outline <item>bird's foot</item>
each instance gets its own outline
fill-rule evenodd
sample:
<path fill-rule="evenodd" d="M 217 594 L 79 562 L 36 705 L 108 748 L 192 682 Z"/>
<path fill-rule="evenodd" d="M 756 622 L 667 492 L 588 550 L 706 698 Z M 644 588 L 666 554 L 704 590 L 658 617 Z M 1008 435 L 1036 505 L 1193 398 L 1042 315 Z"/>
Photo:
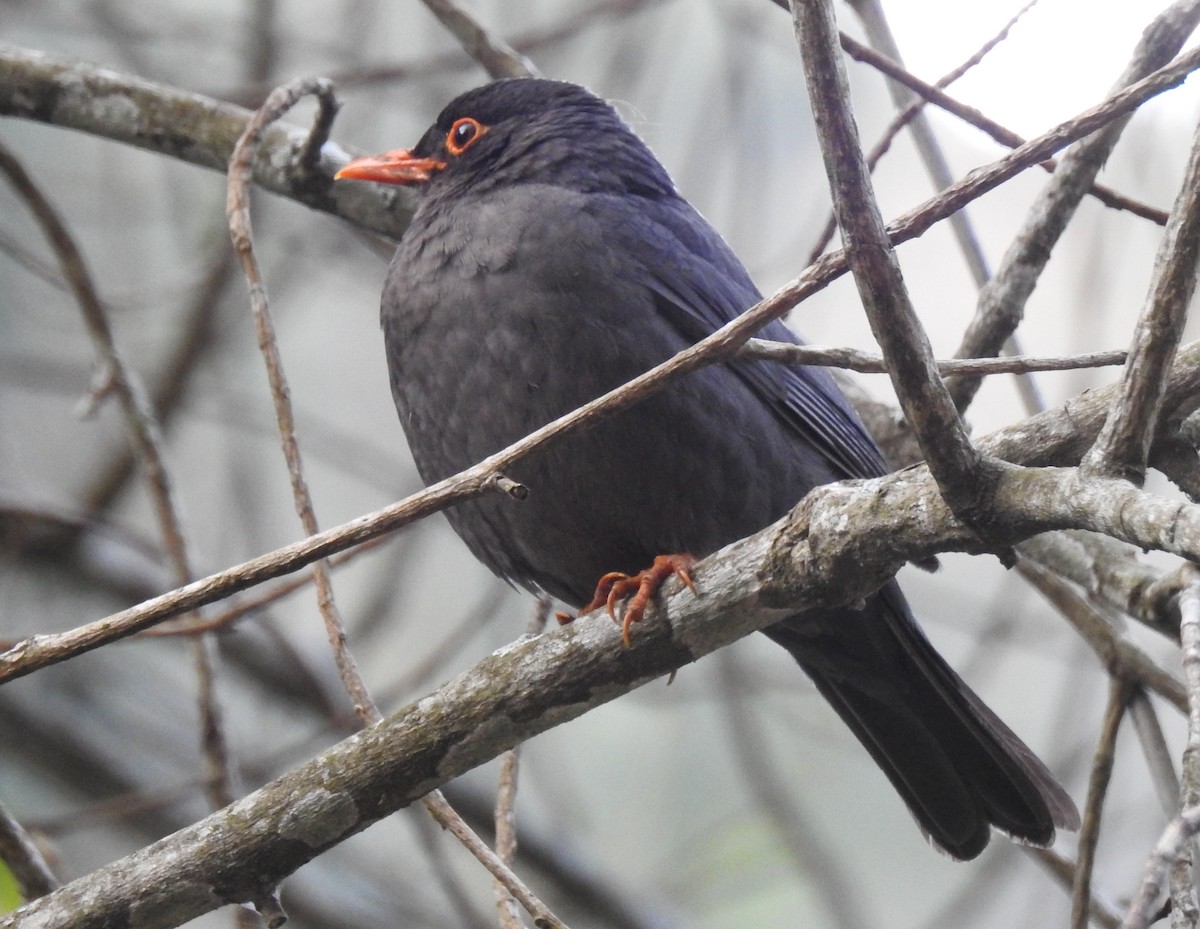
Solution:
<path fill-rule="evenodd" d="M 613 572 L 606 574 L 599 580 L 592 600 L 576 614 L 582 617 L 604 605 L 612 618 L 617 622 L 616 605 L 618 601 L 632 594 L 620 620 L 622 629 L 622 642 L 627 647 L 631 646 L 631 625 L 640 621 L 651 598 L 665 581 L 674 574 L 695 594 L 696 589 L 689 571 L 697 559 L 687 554 L 658 555 L 651 566 L 635 575 Z M 559 612 L 558 617 L 560 623 L 569 622 L 571 618 Z"/>

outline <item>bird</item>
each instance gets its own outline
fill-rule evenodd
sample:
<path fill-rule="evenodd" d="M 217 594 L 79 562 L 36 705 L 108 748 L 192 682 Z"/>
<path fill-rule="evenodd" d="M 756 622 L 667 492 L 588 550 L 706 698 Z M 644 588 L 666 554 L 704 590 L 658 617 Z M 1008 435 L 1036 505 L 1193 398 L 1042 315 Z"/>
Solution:
<path fill-rule="evenodd" d="M 418 193 L 414 212 L 389 265 L 381 300 L 381 319 L 391 390 L 418 472 L 427 484 L 452 475 L 675 355 L 762 299 L 747 270 L 719 234 L 679 192 L 659 160 L 607 102 L 578 84 L 516 77 L 471 89 L 449 102 L 415 147 L 351 160 L 335 177 L 411 187 Z M 689 563 L 774 522 L 819 484 L 884 475 L 891 469 L 827 370 L 755 360 L 735 360 L 693 372 L 633 406 L 542 448 L 506 472 L 529 492 L 523 501 L 499 493 L 466 501 L 446 511 L 450 524 L 480 562 L 511 583 L 586 610 L 635 592 L 644 601 L 673 572 L 690 582 Z M 1037 757 L 970 689 L 927 640 L 894 579 L 855 606 L 806 610 L 767 627 L 764 634 L 787 650 L 875 760 L 933 846 L 957 860 L 970 860 L 984 851 L 994 827 L 1021 843 L 1048 847 L 1059 829 L 1079 828 L 1074 802 Z M 800 342 L 786 324 L 776 321 L 759 331 L 768 340 Z"/>

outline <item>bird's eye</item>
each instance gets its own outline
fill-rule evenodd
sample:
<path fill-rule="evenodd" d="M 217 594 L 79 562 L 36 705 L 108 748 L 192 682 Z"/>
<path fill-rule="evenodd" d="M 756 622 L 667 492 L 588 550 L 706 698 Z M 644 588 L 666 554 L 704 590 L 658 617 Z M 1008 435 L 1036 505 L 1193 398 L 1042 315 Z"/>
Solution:
<path fill-rule="evenodd" d="M 448 132 L 445 145 L 446 149 L 451 155 L 458 156 L 464 152 L 487 131 L 486 127 L 474 118 L 466 117 L 455 121 Z"/>

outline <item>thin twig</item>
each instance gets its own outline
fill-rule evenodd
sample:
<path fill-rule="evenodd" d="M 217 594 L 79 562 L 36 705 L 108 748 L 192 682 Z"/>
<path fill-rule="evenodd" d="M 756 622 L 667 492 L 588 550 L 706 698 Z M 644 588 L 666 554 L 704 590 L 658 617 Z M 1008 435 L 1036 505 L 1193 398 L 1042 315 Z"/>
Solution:
<path fill-rule="evenodd" d="M 1154 705 L 1143 688 L 1139 686 L 1132 694 L 1129 706 L 1129 714 L 1135 728 L 1156 794 L 1168 819 L 1176 815 L 1181 807 L 1180 798 L 1180 783 L 1166 739 Z"/>
<path fill-rule="evenodd" d="M 1143 929 L 1152 921 L 1157 902 L 1162 895 L 1163 883 L 1169 871 L 1173 905 L 1182 905 L 1194 911 L 1195 902 L 1190 885 L 1190 858 L 1192 841 L 1200 827 L 1200 807 L 1196 803 L 1195 769 L 1200 748 L 1200 584 L 1194 584 L 1180 594 L 1182 661 L 1188 696 L 1188 741 L 1184 763 L 1184 809 L 1169 825 L 1160 838 L 1147 862 L 1141 883 L 1127 913 L 1123 926 L 1127 929 Z M 1179 894 L 1179 885 L 1187 881 L 1188 890 Z"/>
<path fill-rule="evenodd" d="M 934 364 L 941 377 L 969 374 L 979 376 L 1046 371 L 1064 371 L 1125 364 L 1126 351 L 1114 350 L 1060 357 L 1040 358 L 1025 356 L 1009 356 L 984 358 L 935 360 Z M 860 373 L 888 373 L 888 367 L 882 355 L 852 348 L 799 345 L 752 338 L 738 352 L 736 356 L 794 364 L 836 367 Z"/>
<path fill-rule="evenodd" d="M 494 812 L 495 838 L 495 851 L 499 860 L 509 867 L 513 867 L 518 843 L 516 827 L 515 807 L 518 779 L 520 746 L 514 746 L 501 756 L 501 767 Z M 523 929 L 523 924 L 514 899 L 508 888 L 501 881 L 494 881 L 494 890 L 501 929 Z M 543 594 L 536 599 L 535 613 L 527 628 L 526 635 L 538 635 L 544 630 L 551 610 L 551 600 Z"/>
<path fill-rule="evenodd" d="M 450 806 L 444 798 L 440 790 L 434 790 L 421 799 L 425 807 L 446 828 L 482 863 L 489 867 L 493 876 L 504 881 L 506 887 L 512 895 L 533 918 L 538 929 L 566 929 L 566 924 L 553 914 L 512 871 L 505 866 L 494 853 Z"/>
<path fill-rule="evenodd" d="M 941 191 L 953 183 L 954 177 L 942 148 L 924 111 L 919 109 L 911 122 L 910 133 L 935 189 Z M 978 236 L 970 219 L 968 210 L 964 209 L 948 218 L 949 225 L 977 288 L 982 287 L 990 279 L 990 269 Z M 879 49 L 906 74 L 901 54 L 879 0 L 854 0 L 851 4 L 864 24 L 874 46 Z M 1027 414 L 1031 415 L 1045 409 L 1045 404 L 1033 378 L 1027 371 L 1014 376 L 1017 390 Z M 902 110 L 916 98 L 916 92 L 896 77 L 886 82 L 897 109 Z M 1015 341 L 1005 347 L 1007 354 L 1020 354 L 1020 349 Z M 854 54 L 847 42 L 858 45 L 843 34 L 843 46 L 850 54 Z M 1025 141 L 1017 137 L 1016 145 Z"/>
<path fill-rule="evenodd" d="M 1053 849 L 1028 847 L 1023 850 L 1038 861 L 1052 877 L 1069 890 L 1073 885 L 1075 870 L 1075 864 Z M 1089 912 L 1091 919 L 1104 929 L 1119 929 L 1121 922 L 1121 915 L 1112 904 L 1093 893 L 1090 897 Z"/>
<path fill-rule="evenodd" d="M 217 632 L 225 629 L 248 615 L 261 611 L 272 604 L 314 583 L 315 579 L 311 572 L 275 584 L 261 591 L 255 596 L 241 599 L 229 608 L 201 619 L 192 619 L 185 624 L 146 629 L 138 635 L 146 638 L 188 636 L 201 632 Z M 330 567 L 339 567 L 362 554 L 368 553 L 388 541 L 387 536 L 381 536 L 328 559 Z"/>
<path fill-rule="evenodd" d="M 1181 616 L 1180 631 L 1183 670 L 1189 698 L 1187 740 L 1183 758 L 1183 774 L 1179 801 L 1184 809 L 1200 805 L 1200 582 L 1186 588 L 1178 598 Z M 1197 922 L 1197 906 L 1194 867 L 1196 850 L 1194 842 L 1188 842 L 1170 867 L 1169 890 L 1172 907 L 1172 926 L 1195 926 Z"/>
<path fill-rule="evenodd" d="M 1087 929 L 1090 912 L 1092 874 L 1099 837 L 1103 804 L 1111 778 L 1115 754 L 1115 744 L 1121 721 L 1124 717 L 1133 688 L 1128 680 L 1116 675 L 1111 681 L 1109 697 L 1093 760 L 1086 804 L 1083 813 L 1072 893 L 1071 929 Z"/>
<path fill-rule="evenodd" d="M 436 75 L 463 71 L 470 64 L 458 49 L 448 52 L 439 52 L 413 61 L 375 64 L 358 64 L 324 73 L 343 93 L 349 89 L 389 83 L 398 83 L 428 78 Z M 559 22 L 543 27 L 534 28 L 513 37 L 509 46 L 520 55 L 573 38 L 606 18 L 617 19 L 635 14 L 644 8 L 670 1 L 666 0 L 603 0 L 572 11 Z M 262 82 L 211 90 L 211 96 L 244 106 L 258 107 L 275 85 Z"/>
<path fill-rule="evenodd" d="M 445 840 L 447 833 L 423 801 L 421 810 L 414 810 L 414 815 L 410 820 L 425 858 L 425 866 L 434 873 L 432 879 L 451 911 L 449 918 L 457 929 L 491 929 L 490 913 L 475 905 L 474 897 L 458 870 L 453 867 L 449 847 Z"/>
<path fill-rule="evenodd" d="M 235 262 L 229 249 L 223 244 L 213 249 L 205 274 L 183 313 L 184 320 L 178 340 L 168 353 L 161 367 L 164 373 L 161 382 L 151 386 L 153 408 L 158 422 L 166 424 L 178 409 L 192 376 L 207 353 L 214 347 L 217 313 L 221 295 L 231 280 Z M 98 469 L 98 474 L 82 496 L 85 511 L 92 512 L 108 509 L 118 497 L 134 473 L 135 460 L 132 452 L 127 452 L 103 468 Z"/>
<path fill-rule="evenodd" d="M 190 581 L 183 531 L 162 447 L 163 442 L 153 410 L 138 376 L 126 363 L 115 342 L 111 327 L 83 256 L 66 226 L 17 159 L 4 147 L 0 145 L 0 168 L 30 209 L 54 251 L 79 307 L 98 356 L 104 390 L 112 392 L 119 400 L 136 454 L 144 469 L 156 517 L 164 537 L 164 547 L 172 564 L 176 585 Z"/>
<path fill-rule="evenodd" d="M 938 107 L 989 136 L 995 142 L 1010 149 L 1025 144 L 1025 138 L 992 119 L 982 112 L 959 101 L 942 91 L 942 83 L 929 84 L 907 70 L 897 61 L 862 45 L 849 36 L 842 34 L 843 47 L 851 57 L 874 68 L 923 98 L 924 102 Z M 1166 215 L 1164 211 L 1137 201 L 1100 184 L 1093 183 L 1085 191 L 1106 206 L 1128 212 L 1161 225 L 1165 225 Z M 1051 174 L 1059 164 L 1053 159 L 1048 159 L 1040 165 Z"/>
<path fill-rule="evenodd" d="M 886 84 L 896 109 L 902 111 L 917 98 L 917 92 L 900 79 L 899 74 L 908 74 L 898 47 L 879 0 L 851 0 L 850 5 L 863 23 L 874 49 L 868 49 L 843 34 L 842 47 L 852 56 L 862 60 L 869 60 L 876 68 L 885 62 L 894 66 Z M 916 112 L 909 125 L 910 134 L 935 190 L 943 190 L 955 181 L 947 160 L 924 110 Z M 991 277 L 982 247 L 965 210 L 950 216 L 948 222 L 976 286 L 980 287 Z M 921 90 L 936 90 L 934 86 L 926 86 Z"/>
<path fill-rule="evenodd" d="M 251 169 L 263 132 L 305 96 L 315 95 L 320 103 L 314 133 L 327 131 L 337 105 L 332 85 L 323 79 L 303 79 L 276 89 L 252 118 L 235 146 L 230 160 L 227 211 L 233 243 L 248 283 L 259 348 L 265 363 L 284 454 L 288 469 L 295 507 L 306 535 L 314 535 L 320 531 L 304 475 L 288 388 L 269 310 L 267 291 L 255 257 L 249 208 L 248 187 Z M 312 564 L 318 603 L 340 677 L 363 723 L 369 724 L 379 719 L 379 713 L 357 668 L 356 662 L 346 643 L 345 627 L 334 598 L 328 562 L 323 559 Z M 313 152 L 313 146 L 306 142 L 303 152 Z"/>
<path fill-rule="evenodd" d="M 1016 549 L 1022 556 L 1015 567 L 1060 613 L 1081 635 L 1094 652 L 1106 671 L 1113 677 L 1135 682 L 1158 694 L 1182 712 L 1186 712 L 1187 700 L 1183 686 L 1172 676 L 1157 665 L 1149 655 L 1122 636 L 1103 618 L 1094 606 L 1087 601 L 1068 583 L 1025 555 L 1026 548 L 1023 544 Z"/>
<path fill-rule="evenodd" d="M 926 99 L 918 94 L 904 109 L 895 116 L 867 155 L 867 162 L 872 172 L 890 148 L 892 143 L 902 130 L 923 111 L 926 105 Z M 935 82 L 932 86 L 943 89 L 951 85 L 983 60 L 992 49 L 1006 38 L 1012 28 L 1028 10 L 1032 8 L 1039 0 L 1030 1 L 1010 19 L 999 32 L 988 40 L 967 59 Z M 831 211 L 815 243 L 809 258 L 810 264 L 816 261 L 828 246 L 836 231 L 836 220 Z M 787 8 L 786 0 L 775 0 L 782 7 Z"/>

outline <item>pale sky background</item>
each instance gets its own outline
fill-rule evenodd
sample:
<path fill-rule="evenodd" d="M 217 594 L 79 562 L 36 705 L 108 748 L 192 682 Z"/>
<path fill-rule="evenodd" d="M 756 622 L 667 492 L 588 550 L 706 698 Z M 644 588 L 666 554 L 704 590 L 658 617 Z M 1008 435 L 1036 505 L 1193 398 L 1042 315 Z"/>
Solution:
<path fill-rule="evenodd" d="M 954 85 L 953 95 L 976 106 L 1018 133 L 1029 137 L 1099 101 L 1115 81 L 1146 23 L 1170 4 L 1162 0 L 1116 1 L 1112 0 L 1040 0 L 1012 30 L 1007 40 L 989 54 L 984 62 Z M 966 4 L 953 0 L 893 0 L 884 6 L 910 69 L 931 81 L 959 64 L 966 51 L 979 47 L 1024 5 L 1022 0 L 990 0 Z M 1167 94 L 1166 107 L 1182 115 L 1195 107 L 1197 92 L 1193 85 Z M 1062 44 L 1065 36 L 1074 36 L 1069 46 Z"/>

